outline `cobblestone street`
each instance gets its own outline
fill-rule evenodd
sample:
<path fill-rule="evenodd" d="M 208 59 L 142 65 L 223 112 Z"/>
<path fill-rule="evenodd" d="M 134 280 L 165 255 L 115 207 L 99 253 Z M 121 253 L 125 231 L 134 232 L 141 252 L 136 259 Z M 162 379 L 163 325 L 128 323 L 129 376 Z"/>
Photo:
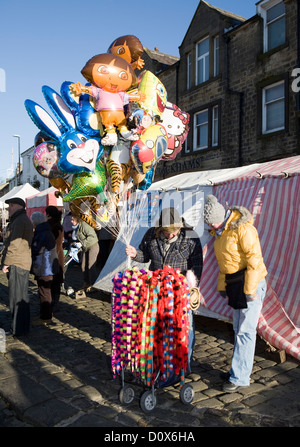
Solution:
<path fill-rule="evenodd" d="M 196 339 L 192 372 L 185 381 L 192 384 L 195 394 L 192 403 L 185 405 L 180 401 L 178 386 L 162 388 L 157 391 L 157 406 L 149 415 L 141 410 L 139 397 L 144 388 L 131 382 L 131 374 L 125 372 L 125 383 L 131 383 L 137 397 L 129 405 L 121 404 L 119 394 L 121 386 L 120 377 L 113 379 L 111 374 L 110 353 L 111 348 L 110 295 L 97 291 L 80 300 L 61 294 L 60 308 L 51 325 L 34 326 L 29 336 L 17 338 L 9 337 L 6 341 L 6 352 L 0 353 L 0 427 L 174 427 L 292 427 L 300 427 L 300 373 L 299 362 L 290 357 L 280 364 L 279 356 L 271 358 L 264 340 L 258 339 L 251 385 L 226 395 L 222 390 L 222 379 L 219 374 L 229 370 L 233 346 L 233 335 L 231 323 L 196 316 Z M 0 327 L 7 331 L 10 324 L 7 283 L 6 277 L 0 272 Z M 31 318 L 38 316 L 39 306 L 35 282 L 30 278 Z M 79 270 L 75 265 L 73 273 L 80 282 Z"/>

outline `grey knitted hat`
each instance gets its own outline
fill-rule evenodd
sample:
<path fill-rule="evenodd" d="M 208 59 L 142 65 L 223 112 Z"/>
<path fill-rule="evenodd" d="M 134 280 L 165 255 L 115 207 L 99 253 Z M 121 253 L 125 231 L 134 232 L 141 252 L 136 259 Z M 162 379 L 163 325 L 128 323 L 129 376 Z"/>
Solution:
<path fill-rule="evenodd" d="M 162 210 L 160 216 L 158 224 L 161 227 L 165 228 L 165 229 L 170 227 L 175 228 L 173 227 L 182 228 L 183 226 L 183 220 L 176 209 L 172 207 L 168 208 L 166 208 Z"/>
<path fill-rule="evenodd" d="M 209 225 L 212 224 L 216 223 L 220 223 L 224 221 L 226 212 L 224 207 L 219 203 L 217 198 L 213 195 L 207 195 L 206 200 L 204 208 L 204 222 Z"/>

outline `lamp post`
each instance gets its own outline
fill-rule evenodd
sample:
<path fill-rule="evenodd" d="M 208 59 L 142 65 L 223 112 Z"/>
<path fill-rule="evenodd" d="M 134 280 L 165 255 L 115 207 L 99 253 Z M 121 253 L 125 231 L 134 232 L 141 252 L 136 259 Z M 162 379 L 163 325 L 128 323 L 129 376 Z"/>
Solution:
<path fill-rule="evenodd" d="M 21 139 L 20 135 L 14 135 L 12 136 L 18 138 L 18 178 L 17 185 L 19 186 L 21 184 L 20 179 L 20 137 Z"/>

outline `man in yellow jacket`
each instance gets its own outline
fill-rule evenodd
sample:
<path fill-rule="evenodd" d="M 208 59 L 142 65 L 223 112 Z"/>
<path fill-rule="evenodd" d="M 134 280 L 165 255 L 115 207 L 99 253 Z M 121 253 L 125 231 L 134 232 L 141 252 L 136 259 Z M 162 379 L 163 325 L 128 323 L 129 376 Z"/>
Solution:
<path fill-rule="evenodd" d="M 257 231 L 253 224 L 253 218 L 249 210 L 241 206 L 232 206 L 227 212 L 215 196 L 208 194 L 204 208 L 204 222 L 211 227 L 215 239 L 214 248 L 219 267 L 219 273 L 217 289 L 224 298 L 228 297 L 228 303 L 233 309 L 233 327 L 235 334 L 234 348 L 230 372 L 226 375 L 227 381 L 222 388 L 226 392 L 235 392 L 239 386 L 249 386 L 253 363 L 256 341 L 256 329 L 266 291 L 266 279 L 267 272 L 262 255 L 260 243 Z"/>

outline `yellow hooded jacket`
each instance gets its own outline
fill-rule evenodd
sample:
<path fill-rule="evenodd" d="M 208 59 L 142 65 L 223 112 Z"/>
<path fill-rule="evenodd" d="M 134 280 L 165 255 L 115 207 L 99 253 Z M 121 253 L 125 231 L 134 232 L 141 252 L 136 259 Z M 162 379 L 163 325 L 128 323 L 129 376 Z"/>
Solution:
<path fill-rule="evenodd" d="M 225 291 L 225 274 L 231 274 L 241 270 L 246 269 L 245 276 L 244 293 L 250 295 L 255 295 L 258 284 L 267 274 L 267 270 L 263 260 L 259 238 L 256 228 L 253 225 L 253 218 L 250 212 L 246 208 L 239 206 L 231 207 L 231 213 L 220 236 L 216 235 L 216 239 L 214 244 L 214 248 L 220 271 L 219 274 L 217 291 Z"/>

